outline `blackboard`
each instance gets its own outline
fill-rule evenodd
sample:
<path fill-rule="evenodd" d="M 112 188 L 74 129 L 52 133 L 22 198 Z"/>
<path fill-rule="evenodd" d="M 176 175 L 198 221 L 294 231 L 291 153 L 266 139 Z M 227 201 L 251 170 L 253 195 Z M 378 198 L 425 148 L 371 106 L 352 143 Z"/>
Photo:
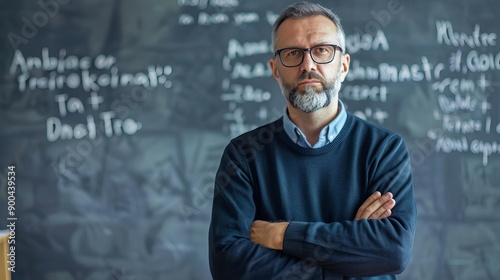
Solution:
<path fill-rule="evenodd" d="M 223 149 L 232 137 L 280 117 L 284 107 L 284 100 L 268 68 L 271 26 L 280 11 L 293 1 L 235 0 L 149 0 L 102 1 L 41 0 L 37 1 L 5 1 L 0 4 L 0 151 L 0 215 L 15 242 L 10 257 L 13 280 L 50 279 L 209 279 L 207 240 L 214 176 Z M 382 125 L 403 135 L 410 150 L 419 215 L 413 257 L 400 279 L 495 279 L 500 273 L 500 73 L 499 2 L 491 0 L 466 1 L 343 0 L 321 2 L 340 15 L 347 35 L 347 52 L 351 54 L 351 69 L 340 95 L 348 110 L 360 117 Z"/>

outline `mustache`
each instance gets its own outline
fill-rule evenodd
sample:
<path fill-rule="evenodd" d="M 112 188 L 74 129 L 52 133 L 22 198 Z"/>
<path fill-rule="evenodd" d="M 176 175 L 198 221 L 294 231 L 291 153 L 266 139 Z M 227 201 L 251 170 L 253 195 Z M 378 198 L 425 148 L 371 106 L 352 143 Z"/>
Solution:
<path fill-rule="evenodd" d="M 314 72 L 302 72 L 297 78 L 294 84 L 294 87 L 298 87 L 296 86 L 302 81 L 308 79 L 316 79 L 320 81 L 324 86 L 326 82 L 324 78 L 318 74 Z"/>

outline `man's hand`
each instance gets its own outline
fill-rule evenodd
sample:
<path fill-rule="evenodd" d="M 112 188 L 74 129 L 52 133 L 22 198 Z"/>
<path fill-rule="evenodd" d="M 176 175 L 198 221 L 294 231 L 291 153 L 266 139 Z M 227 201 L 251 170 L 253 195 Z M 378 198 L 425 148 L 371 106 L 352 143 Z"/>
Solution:
<path fill-rule="evenodd" d="M 281 250 L 283 249 L 283 242 L 285 231 L 289 223 L 287 222 L 279 222 L 273 223 L 260 220 L 255 220 L 252 225 L 249 231 L 250 239 L 253 242 L 262 246 L 270 249 Z"/>
<path fill-rule="evenodd" d="M 250 241 L 270 249 L 281 250 L 283 249 L 283 241 L 285 232 L 289 222 L 279 222 L 273 223 L 260 220 L 255 220 L 249 230 Z M 392 193 L 388 192 L 383 195 L 377 191 L 370 196 L 359 208 L 355 217 L 355 220 L 366 219 L 383 219 L 388 217 L 392 214 L 391 209 L 396 205 Z"/>
<path fill-rule="evenodd" d="M 383 219 L 388 217 L 392 214 L 391 210 L 395 205 L 396 203 L 393 197 L 392 193 L 388 192 L 383 195 L 382 196 L 380 192 L 376 191 L 360 206 L 355 217 L 355 220 L 366 219 Z"/>

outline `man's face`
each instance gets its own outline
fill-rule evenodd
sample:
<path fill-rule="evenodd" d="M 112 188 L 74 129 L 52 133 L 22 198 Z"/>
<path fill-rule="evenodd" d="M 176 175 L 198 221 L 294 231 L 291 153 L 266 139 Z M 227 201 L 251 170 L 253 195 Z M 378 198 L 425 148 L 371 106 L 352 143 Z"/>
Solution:
<path fill-rule="evenodd" d="M 339 68 L 333 72 L 337 74 L 329 80 L 324 79 L 322 76 L 314 72 L 303 72 L 292 84 L 285 81 L 282 75 L 279 76 L 283 94 L 293 107 L 307 113 L 310 113 L 322 108 L 327 107 L 337 95 L 341 87 L 341 72 Z M 313 79 L 318 80 L 318 85 L 314 84 L 308 85 L 303 82 Z"/>
<path fill-rule="evenodd" d="M 313 112 L 327 106 L 333 101 L 337 100 L 337 95 L 340 89 L 341 83 L 344 79 L 349 67 L 349 55 L 343 55 L 337 50 L 333 62 L 326 64 L 316 64 L 312 59 L 308 51 L 304 53 L 304 60 L 299 66 L 293 67 L 284 67 L 277 56 L 270 60 L 270 65 L 273 71 L 273 75 L 279 84 L 287 101 L 295 108 L 307 113 Z M 281 25 L 278 31 L 276 41 L 276 49 L 293 47 L 304 48 L 308 48 L 323 44 L 334 44 L 339 45 L 336 26 L 332 21 L 323 16 L 314 16 L 300 19 L 288 19 Z"/>

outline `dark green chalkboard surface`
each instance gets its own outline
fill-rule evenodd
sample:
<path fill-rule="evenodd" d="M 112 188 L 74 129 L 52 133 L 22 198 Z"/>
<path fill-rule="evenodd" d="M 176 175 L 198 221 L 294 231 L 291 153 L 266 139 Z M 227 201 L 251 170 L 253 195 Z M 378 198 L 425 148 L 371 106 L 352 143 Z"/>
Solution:
<path fill-rule="evenodd" d="M 280 117 L 285 103 L 269 69 L 271 25 L 281 10 L 293 1 L 235 0 L 133 0 L 113 1 L 41 0 L 37 1 L 1 1 L 0 7 L 0 218 L 11 236 L 10 264 L 13 280 L 176 279 L 209 279 L 207 243 L 214 175 L 223 149 L 232 137 Z M 348 110 L 360 117 L 382 125 L 403 135 L 411 153 L 419 218 L 412 260 L 400 279 L 497 279 L 500 274 L 500 89 L 500 2 L 491 0 L 467 1 L 356 0 L 326 1 L 321 3 L 339 13 L 347 34 L 347 51 L 351 56 L 351 69 L 340 95 Z"/>

